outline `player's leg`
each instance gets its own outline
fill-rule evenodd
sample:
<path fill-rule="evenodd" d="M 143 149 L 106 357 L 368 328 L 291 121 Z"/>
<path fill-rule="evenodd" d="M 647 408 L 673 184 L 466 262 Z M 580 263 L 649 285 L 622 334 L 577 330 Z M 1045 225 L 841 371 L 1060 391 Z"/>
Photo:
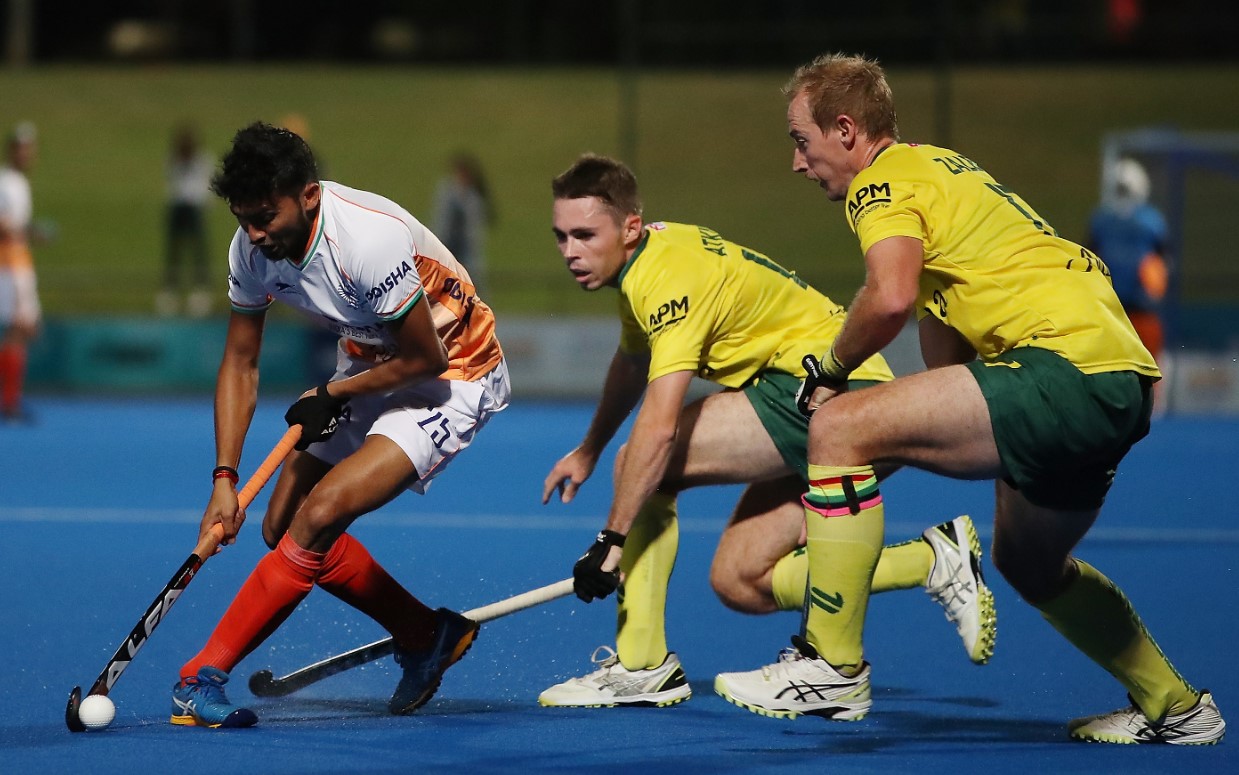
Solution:
<path fill-rule="evenodd" d="M 1073 738 L 1087 741 L 1125 743 L 1162 742 L 1181 744 L 1213 743 L 1220 740 L 1226 727 L 1211 696 L 1192 687 L 1175 669 L 1147 631 L 1140 618 L 1121 590 L 1097 569 L 1069 554 L 1097 517 L 1098 510 L 1068 511 L 1039 507 L 1002 481 L 997 484 L 993 561 L 1019 594 L 1041 611 L 1046 620 L 1069 641 L 1119 680 L 1132 699 L 1132 707 L 1071 722 L 1069 728 Z"/>
<path fill-rule="evenodd" d="M 743 394 L 724 391 L 690 403 L 681 414 L 676 441 L 662 488 L 644 504 L 625 542 L 621 568 L 626 577 L 617 597 L 616 653 L 594 653 L 598 669 L 550 687 L 538 697 L 543 706 L 609 707 L 619 705 L 669 705 L 687 698 L 692 694 L 677 656 L 669 650 L 665 632 L 666 591 L 674 565 L 678 543 L 675 493 L 692 486 L 753 481 L 785 475 L 789 472 Z M 625 453 L 621 448 L 617 468 Z"/>
<path fill-rule="evenodd" d="M 862 634 L 872 581 L 882 546 L 885 513 L 873 461 L 908 464 L 963 477 L 986 478 L 999 470 L 1000 464 L 988 420 L 988 408 L 974 378 L 964 367 L 944 367 L 835 397 L 818 410 L 811 421 L 808 452 L 809 492 L 804 496 L 809 586 L 804 639 L 794 639 L 795 648 L 776 664 L 753 672 L 720 674 L 715 689 L 730 701 L 759 713 L 787 716 L 807 712 L 845 721 L 863 716 L 869 709 L 868 666 L 863 657 Z M 812 698 L 786 689 L 806 682 L 831 688 Z"/>

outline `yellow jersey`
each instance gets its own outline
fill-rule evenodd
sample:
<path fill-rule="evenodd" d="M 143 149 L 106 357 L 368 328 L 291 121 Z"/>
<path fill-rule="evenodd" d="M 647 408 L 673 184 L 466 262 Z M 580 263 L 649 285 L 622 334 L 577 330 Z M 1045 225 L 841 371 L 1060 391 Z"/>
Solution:
<path fill-rule="evenodd" d="M 1034 346 L 1058 353 L 1086 374 L 1127 370 L 1153 377 L 1161 376 L 1154 360 L 1138 338 L 1113 289 L 1106 264 L 1085 248 L 1061 237 L 1025 201 L 998 183 L 976 163 L 950 150 L 927 145 L 896 144 L 886 149 L 852 181 L 846 200 L 847 218 L 865 253 L 880 240 L 896 236 L 919 238 L 925 251 L 917 304 L 918 319 L 931 314 L 961 334 L 986 361 L 1017 347 Z"/>
<path fill-rule="evenodd" d="M 670 373 L 689 370 L 702 378 L 730 388 L 742 388 L 765 370 L 777 370 L 803 378 L 802 358 L 809 353 L 819 357 L 827 351 L 843 325 L 846 310 L 761 253 L 723 239 L 717 232 L 702 226 L 658 222 L 646 225 L 639 245 L 619 275 L 622 352 L 629 354 L 650 354 L 649 381 Z M 853 372 L 852 379 L 886 381 L 893 378 L 884 360 L 877 354 Z"/>

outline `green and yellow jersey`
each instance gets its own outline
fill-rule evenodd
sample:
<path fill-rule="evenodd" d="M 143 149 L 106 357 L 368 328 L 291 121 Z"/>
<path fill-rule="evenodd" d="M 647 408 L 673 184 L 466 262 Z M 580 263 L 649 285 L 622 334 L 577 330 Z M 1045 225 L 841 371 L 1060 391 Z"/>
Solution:
<path fill-rule="evenodd" d="M 1017 347 L 1032 346 L 1056 352 L 1085 373 L 1132 371 L 1152 377 L 1161 376 L 1152 357 L 1140 341 L 1114 293 L 1107 268 L 1091 251 L 1063 238 L 1020 198 L 999 184 L 976 163 L 950 150 L 927 145 L 897 144 L 886 148 L 849 186 L 846 217 L 865 251 L 887 237 L 901 236 L 922 240 L 925 263 L 917 302 L 918 318 L 933 315 L 961 334 L 986 361 Z"/>
<path fill-rule="evenodd" d="M 622 351 L 628 354 L 650 354 L 649 381 L 677 371 L 693 371 L 697 376 L 730 388 L 744 387 L 763 371 L 776 370 L 804 378 L 801 360 L 807 354 L 820 356 L 827 351 L 843 325 L 846 310 L 762 254 L 726 240 L 713 230 L 700 226 L 670 223 L 647 224 L 640 243 L 619 276 Z M 853 379 L 888 381 L 893 376 L 881 356 L 873 356 L 852 374 Z"/>

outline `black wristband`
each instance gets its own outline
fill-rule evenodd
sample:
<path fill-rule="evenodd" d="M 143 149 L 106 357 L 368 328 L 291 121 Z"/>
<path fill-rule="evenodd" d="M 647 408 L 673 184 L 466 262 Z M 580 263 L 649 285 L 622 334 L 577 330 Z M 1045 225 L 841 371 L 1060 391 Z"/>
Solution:
<path fill-rule="evenodd" d="M 597 536 L 596 541 L 609 545 L 617 546 L 622 548 L 625 544 L 626 536 L 614 531 L 603 529 Z"/>
<path fill-rule="evenodd" d="M 214 468 L 212 474 L 212 481 L 216 480 L 220 478 L 229 478 L 234 484 L 239 481 L 239 477 L 238 473 L 232 466 L 221 465 Z"/>

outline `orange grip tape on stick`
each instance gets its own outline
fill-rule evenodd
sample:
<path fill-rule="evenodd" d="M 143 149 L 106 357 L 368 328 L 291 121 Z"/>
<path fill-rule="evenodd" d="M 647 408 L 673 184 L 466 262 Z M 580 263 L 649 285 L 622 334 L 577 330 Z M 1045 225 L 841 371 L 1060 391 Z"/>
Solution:
<path fill-rule="evenodd" d="M 246 508 L 279 467 L 301 437 L 302 425 L 295 425 L 290 427 L 239 492 L 238 499 L 241 508 Z M 223 527 L 217 523 L 202 539 L 194 551 L 197 556 L 204 559 L 213 553 L 223 539 Z"/>

